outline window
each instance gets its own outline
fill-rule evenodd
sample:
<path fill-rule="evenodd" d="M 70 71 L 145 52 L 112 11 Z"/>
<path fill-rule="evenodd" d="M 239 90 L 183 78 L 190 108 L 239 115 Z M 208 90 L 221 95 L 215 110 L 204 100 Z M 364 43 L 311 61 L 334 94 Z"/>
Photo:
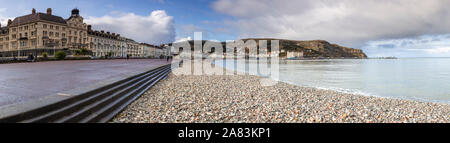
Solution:
<path fill-rule="evenodd" d="M 59 33 L 57 31 L 55 34 L 55 37 L 59 37 Z"/>
<path fill-rule="evenodd" d="M 50 25 L 50 29 L 53 29 L 55 27 L 52 25 Z"/>
<path fill-rule="evenodd" d="M 53 32 L 49 32 L 49 36 L 53 36 L 55 34 Z"/>
<path fill-rule="evenodd" d="M 15 31 L 18 29 L 14 28 L 12 30 L 13 32 L 17 32 Z"/>
<path fill-rule="evenodd" d="M 65 38 L 66 36 L 66 34 L 64 33 L 62 33 L 62 37 Z"/>
<path fill-rule="evenodd" d="M 23 27 L 19 27 L 19 31 L 22 31 L 23 29 Z"/>
<path fill-rule="evenodd" d="M 47 24 L 43 24 L 43 28 L 47 28 Z"/>
<path fill-rule="evenodd" d="M 27 30 L 28 30 L 28 26 L 25 26 L 24 29 Z"/>
<path fill-rule="evenodd" d="M 64 27 L 62 27 L 62 30 L 65 31 L 67 29 Z"/>
<path fill-rule="evenodd" d="M 47 36 L 47 31 L 43 31 L 43 35 L 46 36 Z"/>
<path fill-rule="evenodd" d="M 3 49 L 3 45 L 0 45 L 0 49 Z"/>
<path fill-rule="evenodd" d="M 0 41 L 3 41 L 3 38 L 0 38 Z"/>
<path fill-rule="evenodd" d="M 28 33 L 26 31 L 25 33 L 25 37 L 28 37 Z"/>
<path fill-rule="evenodd" d="M 73 34 L 72 33 L 72 31 L 69 31 L 69 35 Z"/>
<path fill-rule="evenodd" d="M 57 29 L 55 30 L 59 30 L 59 26 L 54 27 Z"/>
<path fill-rule="evenodd" d="M 35 34 L 35 32 L 33 30 L 31 33 L 31 36 L 34 36 Z"/>
<path fill-rule="evenodd" d="M 21 41 L 20 44 L 21 47 L 26 47 L 27 46 L 27 42 L 25 41 Z"/>
<path fill-rule="evenodd" d="M 19 38 L 22 38 L 22 33 L 19 33 Z"/>
<path fill-rule="evenodd" d="M 32 46 L 36 46 L 36 40 L 32 40 L 31 44 L 32 42 Z"/>
<path fill-rule="evenodd" d="M 16 39 L 17 35 L 15 34 L 13 34 L 12 37 L 14 39 Z"/>

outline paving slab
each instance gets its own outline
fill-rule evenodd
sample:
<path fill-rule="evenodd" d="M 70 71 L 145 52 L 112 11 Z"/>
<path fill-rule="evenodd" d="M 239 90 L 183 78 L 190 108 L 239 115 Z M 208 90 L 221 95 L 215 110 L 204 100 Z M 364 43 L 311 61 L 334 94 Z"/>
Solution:
<path fill-rule="evenodd" d="M 17 111 L 26 109 L 34 105 L 23 105 L 26 104 L 36 104 L 36 106 L 57 101 L 101 87 L 129 77 L 139 74 L 169 63 L 165 60 L 155 59 L 133 59 L 127 60 L 91 60 L 69 61 L 58 61 L 46 62 L 28 63 L 6 64 L 0 64 L 0 116 L 8 114 L 1 110 L 10 110 L 15 107 Z"/>

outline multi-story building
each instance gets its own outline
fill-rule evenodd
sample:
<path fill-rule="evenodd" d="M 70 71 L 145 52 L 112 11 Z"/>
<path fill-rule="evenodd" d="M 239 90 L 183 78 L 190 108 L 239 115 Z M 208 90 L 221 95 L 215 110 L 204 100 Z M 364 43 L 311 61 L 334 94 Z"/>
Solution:
<path fill-rule="evenodd" d="M 142 56 L 145 57 L 150 57 L 151 56 L 149 51 L 152 45 L 145 43 L 140 43 L 139 46 L 142 51 Z"/>
<path fill-rule="evenodd" d="M 163 57 L 167 56 L 166 52 L 165 47 L 163 47 L 157 46 L 155 50 L 155 56 L 158 57 Z"/>
<path fill-rule="evenodd" d="M 142 50 L 142 53 L 143 57 L 152 58 L 158 57 L 156 55 L 156 46 L 150 44 L 144 43 L 140 43 L 140 50 Z"/>
<path fill-rule="evenodd" d="M 143 50 L 140 48 L 143 48 L 138 45 L 141 45 L 137 42 L 131 39 L 126 39 L 125 42 L 126 40 L 127 48 L 126 46 L 127 51 L 127 55 L 129 55 L 131 57 L 140 57 L 144 56 L 142 54 Z"/>
<path fill-rule="evenodd" d="M 92 55 L 98 57 L 110 56 L 115 57 L 126 57 L 126 50 L 127 50 L 125 42 L 126 39 L 119 34 L 107 32 L 106 33 L 102 30 L 100 31 L 96 31 L 92 30 L 92 26 L 88 25 L 88 32 L 89 50 L 93 51 L 92 52 Z"/>
<path fill-rule="evenodd" d="M 3 51 L 4 52 L 9 50 L 9 29 L 6 27 L 2 27 L 1 22 L 0 24 L 0 57 L 6 56 L 7 55 L 3 55 Z"/>
<path fill-rule="evenodd" d="M 151 56 L 156 57 L 162 52 L 158 46 L 148 45 L 143 45 L 131 39 L 123 37 L 119 34 L 107 32 L 103 30 L 92 30 L 92 26 L 85 23 L 83 17 L 79 15 L 79 9 L 73 9 L 69 18 L 67 19 L 52 14 L 52 9 L 48 8 L 46 13 L 41 13 L 32 8 L 32 13 L 27 15 L 18 17 L 13 20 L 9 19 L 7 25 L 5 26 L 0 25 L 0 57 L 10 57 L 34 55 L 42 55 L 43 51 L 53 56 L 56 51 L 64 50 L 70 53 L 77 49 L 87 49 L 91 51 L 92 56 L 101 57 L 107 56 L 116 57 L 125 57 L 128 55 L 131 57 L 147 57 Z"/>
<path fill-rule="evenodd" d="M 168 52 L 166 51 L 166 47 L 164 46 L 157 46 L 145 43 L 141 43 L 140 46 L 141 48 L 139 49 L 143 51 L 142 52 L 143 57 L 150 58 L 159 58 L 163 57 L 168 56 Z"/>
<path fill-rule="evenodd" d="M 13 20 L 9 19 L 6 27 L 1 27 L 0 38 L 0 56 L 6 57 L 7 56 L 25 56 L 30 54 L 39 55 L 43 52 L 46 52 L 52 55 L 57 50 L 66 50 L 84 48 L 88 48 L 87 33 L 87 24 L 83 23 L 83 19 L 79 14 L 79 9 L 73 9 L 71 15 L 67 20 L 59 16 L 52 15 L 52 9 L 48 8 L 46 13 L 35 12 L 37 11 L 33 8 L 31 14 L 18 17 Z"/>

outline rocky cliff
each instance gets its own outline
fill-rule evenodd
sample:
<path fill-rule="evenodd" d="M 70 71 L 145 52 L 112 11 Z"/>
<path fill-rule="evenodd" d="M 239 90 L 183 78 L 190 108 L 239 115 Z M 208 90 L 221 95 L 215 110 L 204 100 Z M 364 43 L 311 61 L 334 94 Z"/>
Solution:
<path fill-rule="evenodd" d="M 306 58 L 367 58 L 367 56 L 362 50 L 358 49 L 350 48 L 341 46 L 336 44 L 332 44 L 328 42 L 323 40 L 301 41 L 290 40 L 278 39 L 243 39 L 244 41 L 249 40 L 254 40 L 258 43 L 259 40 L 268 40 L 268 44 L 270 40 L 279 40 L 280 44 L 280 50 L 284 50 L 286 52 L 303 52 L 303 56 Z M 280 54 L 283 55 L 283 53 Z"/>
<path fill-rule="evenodd" d="M 260 40 L 267 40 L 268 48 L 269 50 L 271 45 L 270 40 L 279 40 L 280 46 L 280 50 L 285 52 L 281 52 L 280 55 L 282 57 L 286 57 L 287 52 L 303 52 L 303 58 L 360 58 L 362 59 L 367 58 L 366 54 L 362 50 L 358 49 L 350 48 L 341 46 L 336 44 L 332 44 L 328 42 L 323 40 L 303 41 L 288 40 L 280 39 L 264 39 L 253 38 L 249 39 L 241 39 L 244 41 L 251 40 L 255 40 L 258 45 Z M 192 48 L 194 45 L 194 41 L 190 39 L 189 43 Z M 222 47 L 226 47 L 226 42 L 219 42 L 224 46 Z M 206 41 L 204 39 L 202 42 L 204 46 Z M 224 48 L 224 53 L 227 50 Z"/>

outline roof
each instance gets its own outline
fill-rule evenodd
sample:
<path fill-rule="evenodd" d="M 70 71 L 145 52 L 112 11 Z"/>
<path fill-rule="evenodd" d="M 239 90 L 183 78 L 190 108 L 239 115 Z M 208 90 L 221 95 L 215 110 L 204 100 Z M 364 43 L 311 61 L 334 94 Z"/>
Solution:
<path fill-rule="evenodd" d="M 0 27 L 0 34 L 7 34 L 8 32 L 8 28 L 6 27 Z"/>
<path fill-rule="evenodd" d="M 115 34 L 114 35 L 110 33 L 103 33 L 99 31 L 95 31 L 89 30 L 88 33 L 90 35 L 101 37 L 112 39 L 119 39 L 120 35 L 118 34 L 113 33 Z"/>
<path fill-rule="evenodd" d="M 31 14 L 15 18 L 10 26 L 17 26 L 26 23 L 41 21 L 47 21 L 59 23 L 64 24 L 66 24 L 66 22 L 62 17 L 53 15 L 49 15 L 44 13 L 38 13 L 34 14 Z"/>

